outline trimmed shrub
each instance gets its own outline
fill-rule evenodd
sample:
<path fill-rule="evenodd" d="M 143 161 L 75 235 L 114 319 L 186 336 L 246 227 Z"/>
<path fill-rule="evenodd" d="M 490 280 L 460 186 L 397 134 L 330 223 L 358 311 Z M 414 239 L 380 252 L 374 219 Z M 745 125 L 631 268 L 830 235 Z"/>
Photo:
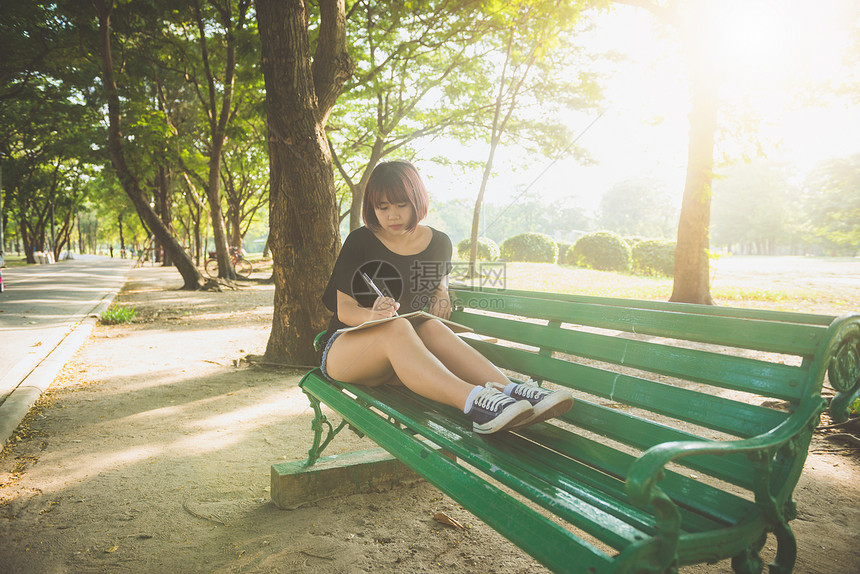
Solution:
<path fill-rule="evenodd" d="M 639 236 L 627 236 L 623 238 L 624 240 L 632 250 L 641 242 L 646 240 L 646 238 Z"/>
<path fill-rule="evenodd" d="M 558 254 L 557 263 L 563 263 L 569 251 L 572 246 L 572 244 L 564 242 L 557 242 L 558 250 Z"/>
<path fill-rule="evenodd" d="M 626 271 L 630 270 L 631 254 L 630 247 L 618 234 L 606 231 L 600 231 L 587 234 L 580 238 L 568 253 L 567 263 L 605 271 Z"/>
<path fill-rule="evenodd" d="M 556 263 L 558 255 L 558 248 L 554 240 L 545 234 L 534 232 L 527 232 L 506 239 L 501 246 L 501 256 L 506 261 L 541 262 Z"/>
<path fill-rule="evenodd" d="M 637 273 L 657 275 L 672 276 L 674 271 L 674 262 L 676 245 L 676 241 L 657 239 L 651 239 L 638 242 L 632 249 L 632 256 L 633 270 Z"/>
<path fill-rule="evenodd" d="M 478 238 L 477 259 L 483 261 L 495 261 L 499 259 L 500 255 L 500 250 L 498 245 L 492 240 L 488 238 Z M 457 252 L 461 260 L 468 260 L 470 256 L 471 242 L 470 238 L 466 238 L 457 244 Z"/>

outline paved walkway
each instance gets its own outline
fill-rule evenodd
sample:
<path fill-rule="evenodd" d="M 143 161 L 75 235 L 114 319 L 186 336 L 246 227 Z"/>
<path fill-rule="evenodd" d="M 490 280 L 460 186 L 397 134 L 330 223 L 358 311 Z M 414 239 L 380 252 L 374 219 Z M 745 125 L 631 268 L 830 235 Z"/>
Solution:
<path fill-rule="evenodd" d="M 3 279 L 6 289 L 0 296 L 0 448 L 4 445 L 37 398 L 48 386 L 62 367 L 88 336 L 98 315 L 109 306 L 113 298 L 125 282 L 127 274 L 134 264 L 134 260 L 83 255 L 51 265 L 37 265 L 3 269 Z"/>

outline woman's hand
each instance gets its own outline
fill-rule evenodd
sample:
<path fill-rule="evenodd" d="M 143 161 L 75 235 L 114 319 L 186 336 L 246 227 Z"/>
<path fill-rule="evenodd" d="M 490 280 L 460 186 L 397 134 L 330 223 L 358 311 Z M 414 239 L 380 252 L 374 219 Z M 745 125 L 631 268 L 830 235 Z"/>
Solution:
<path fill-rule="evenodd" d="M 350 296 L 338 290 L 337 293 L 337 314 L 340 321 L 349 326 L 355 326 L 368 321 L 382 319 L 394 316 L 400 305 L 392 298 L 381 297 L 376 299 L 372 308 L 360 306 L 357 301 Z"/>
<path fill-rule="evenodd" d="M 372 320 L 388 318 L 396 315 L 400 305 L 397 301 L 389 297 L 378 297 L 375 301 L 372 308 Z"/>
<path fill-rule="evenodd" d="M 452 313 L 452 304 L 447 289 L 439 289 L 431 299 L 428 308 L 429 313 L 443 319 L 449 319 Z"/>

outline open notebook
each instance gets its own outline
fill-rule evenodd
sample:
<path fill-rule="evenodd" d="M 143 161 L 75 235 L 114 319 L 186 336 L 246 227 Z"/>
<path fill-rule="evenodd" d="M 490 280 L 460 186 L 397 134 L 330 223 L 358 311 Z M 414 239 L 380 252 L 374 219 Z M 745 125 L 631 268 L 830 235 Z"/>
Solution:
<path fill-rule="evenodd" d="M 472 332 L 471 328 L 461 324 L 435 316 L 424 311 L 417 311 L 409 313 L 395 316 L 387 318 L 368 321 L 356 326 L 339 329 L 337 333 L 349 332 L 373 327 L 377 325 L 382 324 L 395 319 L 404 318 L 414 322 L 429 319 L 437 319 L 451 328 L 453 332 L 457 333 Z"/>

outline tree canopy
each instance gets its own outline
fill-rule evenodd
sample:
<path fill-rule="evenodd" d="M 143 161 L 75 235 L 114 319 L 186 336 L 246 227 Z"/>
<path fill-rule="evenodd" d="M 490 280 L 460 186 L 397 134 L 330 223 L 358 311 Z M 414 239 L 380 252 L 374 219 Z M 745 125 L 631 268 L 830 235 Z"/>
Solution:
<path fill-rule="evenodd" d="M 708 253 L 712 245 L 765 254 L 783 249 L 854 253 L 858 246 L 857 156 L 845 157 L 821 165 L 802 183 L 776 165 L 724 167 L 717 151 L 720 133 L 755 124 L 740 114 L 727 116 L 720 89 L 725 70 L 715 59 L 713 26 L 714 4 L 698 0 L 592 2 L 588 0 L 426 0 L 380 3 L 367 0 L 272 3 L 261 0 L 193 0 L 185 3 L 61 0 L 12 3 L 0 23 L 0 119 L 5 127 L 0 137 L 5 244 L 20 247 L 31 261 L 36 250 L 94 250 L 110 245 L 139 249 L 154 239 L 154 256 L 178 268 L 188 288 L 199 288 L 201 256 L 214 245 L 223 279 L 233 279 L 228 248 L 241 246 L 251 228 L 270 235 L 278 297 L 310 298 L 337 252 L 340 221 L 346 229 L 360 225 L 360 206 L 366 178 L 381 160 L 418 158 L 462 168 L 475 176 L 459 197 L 435 204 L 431 215 L 458 240 L 481 234 L 500 242 L 524 231 L 551 231 L 559 240 L 595 228 L 648 237 L 678 236 L 675 300 L 709 302 Z M 682 205 L 671 205 L 678 194 L 640 176 L 609 183 L 595 219 L 583 206 L 567 199 L 545 199 L 520 187 L 513 202 L 483 204 L 486 188 L 510 175 L 497 167 L 501 150 L 516 154 L 522 164 L 586 156 L 564 119 L 601 107 L 601 86 L 594 69 L 602 54 L 585 33 L 606 5 L 630 4 L 653 12 L 688 59 L 686 85 L 691 97 L 686 183 Z M 324 310 L 292 307 L 280 298 L 280 328 L 272 349 L 319 327 Z M 297 263 L 315 255 L 314 278 L 301 286 L 290 273 Z M 293 76 L 282 76 L 268 57 L 295 68 Z M 297 30 L 274 29 L 286 22 L 286 9 Z M 315 221 L 318 238 L 302 226 Z M 434 140 L 438 145 L 430 158 L 425 147 Z M 315 167 L 299 174 L 301 162 Z M 758 143 L 745 137 L 747 150 Z"/>

